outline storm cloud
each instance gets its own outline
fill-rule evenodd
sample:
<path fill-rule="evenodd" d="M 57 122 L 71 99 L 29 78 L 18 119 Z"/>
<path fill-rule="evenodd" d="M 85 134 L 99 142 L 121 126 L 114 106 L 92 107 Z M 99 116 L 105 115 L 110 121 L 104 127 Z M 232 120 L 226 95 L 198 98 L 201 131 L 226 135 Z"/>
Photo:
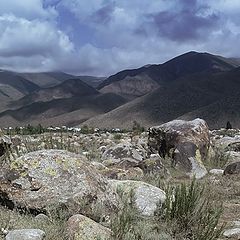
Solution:
<path fill-rule="evenodd" d="M 139 67 L 149 63 L 161 63 L 177 55 L 191 50 L 209 52 L 231 57 L 240 57 L 240 51 L 238 47 L 238 40 L 240 36 L 239 18 L 240 4 L 239 0 L 221 0 L 217 1 L 213 0 L 124 0 L 118 1 L 106 0 L 9 0 L 0 2 L 0 68 L 18 71 L 63 71 L 75 74 L 106 75 L 112 74 L 122 69 Z"/>

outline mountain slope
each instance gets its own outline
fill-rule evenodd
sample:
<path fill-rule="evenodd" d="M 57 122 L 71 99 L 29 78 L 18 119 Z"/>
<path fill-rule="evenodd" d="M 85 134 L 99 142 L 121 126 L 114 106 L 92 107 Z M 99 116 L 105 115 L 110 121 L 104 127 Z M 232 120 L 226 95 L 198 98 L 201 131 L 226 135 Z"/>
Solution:
<path fill-rule="evenodd" d="M 16 73 L 20 76 L 35 84 L 36 84 L 41 87 L 48 87 L 55 86 L 63 82 L 68 79 L 72 79 L 76 77 L 75 76 L 61 72 L 45 72 L 41 73 Z"/>
<path fill-rule="evenodd" d="M 17 101 L 11 103 L 9 106 L 11 109 L 16 108 L 22 107 L 33 103 L 36 102 L 48 102 L 55 99 L 59 99 L 70 98 L 76 96 L 80 97 L 93 95 L 98 93 L 98 91 L 80 80 L 81 79 L 69 79 L 60 84 L 59 85 L 47 88 L 43 88 L 33 92 Z"/>
<path fill-rule="evenodd" d="M 225 127 L 227 122 L 230 121 L 233 128 L 239 128 L 240 126 L 240 121 L 239 123 L 240 115 L 240 90 L 239 92 L 230 96 L 225 97 L 211 104 L 191 112 L 185 114 L 179 117 L 179 119 L 187 120 L 191 120 L 196 118 L 199 117 L 203 119 L 207 119 L 208 124 L 214 129 L 215 128 L 216 129 L 220 127 Z"/>
<path fill-rule="evenodd" d="M 91 126 L 106 127 L 120 127 L 122 128 L 131 127 L 134 120 L 139 122 L 145 126 L 157 125 L 177 118 L 183 115 L 201 108 L 203 108 L 219 101 L 225 101 L 228 97 L 240 95 L 240 68 L 238 68 L 228 72 L 206 73 L 196 74 L 177 79 L 166 86 L 162 87 L 147 95 L 136 99 L 107 113 L 88 120 L 85 123 Z M 208 122 L 209 119 L 210 127 L 222 126 L 222 121 L 219 120 L 217 124 L 212 124 L 210 115 L 207 112 L 204 116 Z M 236 102 L 235 105 L 239 106 L 239 98 L 234 98 Z M 219 105 L 216 106 L 227 106 L 227 103 Z M 217 109 L 220 112 L 225 109 L 220 108 Z M 197 112 L 194 116 L 195 117 L 199 116 Z M 231 121 L 231 116 L 229 116 L 229 121 Z"/>
<path fill-rule="evenodd" d="M 135 69 L 122 71 L 116 74 L 111 76 L 102 83 L 99 87 L 100 91 L 105 93 L 108 92 L 113 92 L 126 97 L 127 95 L 130 99 L 141 96 L 145 94 L 150 92 L 160 86 L 163 86 L 170 83 L 170 82 L 185 76 L 198 73 L 210 73 L 224 71 L 229 71 L 237 66 L 236 62 L 229 59 L 218 56 L 213 55 L 206 53 L 188 52 L 173 59 L 163 64 L 155 65 L 150 65 Z"/>
<path fill-rule="evenodd" d="M 10 101 L 18 100 L 19 99 L 34 91 L 39 89 L 39 86 L 19 76 L 13 72 L 5 71 L 0 70 L 0 99 L 1 103 L 0 106 L 0 110 L 4 109 Z"/>
<path fill-rule="evenodd" d="M 99 88 L 98 87 L 106 78 L 107 77 L 102 77 L 86 76 L 79 76 L 76 78 L 82 79 L 80 80 L 91 86 L 95 88 Z"/>
<path fill-rule="evenodd" d="M 107 93 L 109 94 L 101 94 L 97 92 L 96 94 L 85 96 L 75 96 L 70 98 L 56 99 L 46 102 L 36 102 L 14 110 L 8 110 L 0 113 L 0 118 L 1 126 L 22 126 L 28 124 L 41 123 L 47 125 L 65 124 L 70 125 L 74 124 L 77 125 L 91 117 L 95 116 L 99 114 L 105 113 L 125 103 L 126 103 L 125 99 L 115 94 Z M 75 112 L 74 119 L 72 116 L 74 111 Z"/>

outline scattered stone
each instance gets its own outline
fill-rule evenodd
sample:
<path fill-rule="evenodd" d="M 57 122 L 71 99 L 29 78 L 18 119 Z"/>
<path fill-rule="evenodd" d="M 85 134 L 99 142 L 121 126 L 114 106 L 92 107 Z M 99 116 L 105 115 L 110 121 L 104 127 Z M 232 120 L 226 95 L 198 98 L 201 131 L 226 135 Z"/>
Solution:
<path fill-rule="evenodd" d="M 173 162 L 173 165 L 178 165 L 192 177 L 201 178 L 207 174 L 207 171 L 203 164 L 206 159 L 208 155 L 208 151 L 210 146 L 210 136 L 208 127 L 205 121 L 201 119 L 196 119 L 192 121 L 175 120 L 161 125 L 162 126 L 153 127 L 149 129 L 149 137 L 148 142 L 149 148 L 152 153 L 158 152 L 161 157 L 164 158 L 167 156 L 171 158 Z"/>
<path fill-rule="evenodd" d="M 166 199 L 166 195 L 164 191 L 156 187 L 146 183 L 140 181 L 124 180 L 123 181 L 117 180 L 109 180 L 109 181 L 112 186 L 117 192 L 121 192 L 124 196 L 129 196 L 129 198 L 132 192 L 134 194 L 133 198 L 135 202 L 135 204 L 137 208 L 142 215 L 149 216 L 153 216 L 155 211 L 156 210 L 159 203 L 163 203 Z"/>
<path fill-rule="evenodd" d="M 94 240 L 103 239 L 105 240 L 110 239 L 111 235 L 111 230 L 94 221 L 91 219 L 79 214 L 78 214 L 69 218 L 68 222 L 67 223 L 67 231 L 70 239 L 73 240 Z"/>
<path fill-rule="evenodd" d="M 240 228 L 235 228 L 227 230 L 222 234 L 226 237 L 229 238 L 237 239 L 240 239 Z"/>
<path fill-rule="evenodd" d="M 162 160 L 158 154 L 152 154 L 151 153 L 150 158 L 144 160 L 140 162 L 139 162 L 138 166 L 142 169 L 145 174 L 157 173 L 159 175 L 163 177 L 169 177 L 170 175 L 169 171 L 166 169 L 162 162 Z"/>
<path fill-rule="evenodd" d="M 104 160 L 110 159 L 117 160 L 121 160 L 125 158 L 129 158 L 134 159 L 138 161 L 140 161 L 146 158 L 146 154 L 147 154 L 145 149 L 139 146 L 136 146 L 127 141 L 124 143 L 120 143 L 114 146 L 110 147 L 103 153 L 102 158 Z"/>
<path fill-rule="evenodd" d="M 225 170 L 219 169 L 212 169 L 208 172 L 211 174 L 216 175 L 223 175 L 224 171 Z"/>
<path fill-rule="evenodd" d="M 144 174 L 141 168 L 137 167 L 133 167 L 135 168 L 128 168 L 130 169 L 120 171 L 117 175 L 117 179 L 121 180 L 132 179 L 141 179 L 144 175 Z"/>
<path fill-rule="evenodd" d="M 43 240 L 45 236 L 45 232 L 39 229 L 21 229 L 19 230 L 13 230 L 8 233 L 6 237 L 6 240 Z"/>
<path fill-rule="evenodd" d="M 35 220 L 37 220 L 39 222 L 49 222 L 50 220 L 48 216 L 44 214 L 37 214 L 39 215 L 35 216 Z"/>
<path fill-rule="evenodd" d="M 226 167 L 224 171 L 224 175 L 231 174 L 240 174 L 240 162 L 235 162 L 231 164 L 230 164 Z"/>

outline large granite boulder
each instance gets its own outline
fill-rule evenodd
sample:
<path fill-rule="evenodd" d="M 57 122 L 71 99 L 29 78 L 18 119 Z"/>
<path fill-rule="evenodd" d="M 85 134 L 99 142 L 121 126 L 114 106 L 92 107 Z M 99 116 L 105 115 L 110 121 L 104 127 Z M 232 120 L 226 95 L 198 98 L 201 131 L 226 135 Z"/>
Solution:
<path fill-rule="evenodd" d="M 124 196 L 130 198 L 133 194 L 133 199 L 135 203 L 135 206 L 142 215 L 147 216 L 153 216 L 159 204 L 164 203 L 166 196 L 165 192 L 159 188 L 156 187 L 146 183 L 145 182 L 129 180 L 109 180 L 109 182 L 116 191 L 121 193 Z"/>
<path fill-rule="evenodd" d="M 0 173 L 0 198 L 1 202 L 11 208 L 17 207 L 27 209 L 35 213 L 44 213 L 49 209 L 56 209 L 58 208 L 65 209 L 67 214 L 83 213 L 90 216 L 96 212 L 94 209 L 101 208 L 104 212 L 109 213 L 117 209 L 118 203 L 118 196 L 113 190 L 105 178 L 99 174 L 95 167 L 87 161 L 85 157 L 81 155 L 77 155 L 63 150 L 43 150 L 29 153 L 19 158 L 12 162 L 10 168 Z"/>
<path fill-rule="evenodd" d="M 111 238 L 111 230 L 107 228 L 87 217 L 79 214 L 76 214 L 69 218 L 69 219 L 67 223 L 67 230 L 69 238 L 69 240 L 96 240 L 101 239 L 106 240 Z"/>
<path fill-rule="evenodd" d="M 151 153 L 155 153 L 158 152 L 161 157 L 164 158 L 167 156 L 171 158 L 174 165 L 178 165 L 183 169 L 191 176 L 195 176 L 196 178 L 200 178 L 207 174 L 207 171 L 203 164 L 208 155 L 208 151 L 210 146 L 210 136 L 208 127 L 205 121 L 201 119 L 196 119 L 192 121 L 175 120 L 164 124 L 159 126 L 150 128 L 149 131 L 148 145 Z"/>

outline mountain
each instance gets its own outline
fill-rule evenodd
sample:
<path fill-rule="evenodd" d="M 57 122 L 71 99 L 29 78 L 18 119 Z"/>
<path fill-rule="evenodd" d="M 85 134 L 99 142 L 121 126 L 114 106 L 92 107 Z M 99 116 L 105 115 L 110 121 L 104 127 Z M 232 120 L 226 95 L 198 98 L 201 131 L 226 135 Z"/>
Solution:
<path fill-rule="evenodd" d="M 84 82 L 91 86 L 95 88 L 97 88 L 100 83 L 102 83 L 103 80 L 105 80 L 105 77 L 85 76 L 76 76 L 62 72 L 45 72 L 41 73 L 18 73 L 18 75 L 36 84 L 41 87 L 45 88 L 48 87 L 55 86 L 69 79 L 76 79 L 74 78 L 80 79 Z"/>
<path fill-rule="evenodd" d="M 172 59 L 163 64 L 153 65 L 147 65 L 138 69 L 126 70 L 120 72 L 107 78 L 103 83 L 99 85 L 99 90 L 104 93 L 109 92 L 113 92 L 120 95 L 128 98 L 133 99 L 137 97 L 142 96 L 150 92 L 159 87 L 164 86 L 179 78 L 192 74 L 201 73 L 211 73 L 223 71 L 228 71 L 240 65 L 236 61 L 207 53 L 189 52 Z"/>
<path fill-rule="evenodd" d="M 5 108 L 6 108 L 7 104 L 12 101 L 17 100 L 33 92 L 34 91 L 39 89 L 39 86 L 27 80 L 13 72 L 0 70 L 0 102 L 1 100 L 0 108 L 1 110 Z"/>
<path fill-rule="evenodd" d="M 92 87 L 83 82 L 79 79 L 70 79 L 56 86 L 39 89 L 24 97 L 15 102 L 12 102 L 9 110 L 3 111 L 0 115 L 1 126 L 20 126 L 28 124 L 28 123 L 35 124 L 41 123 L 47 125 L 65 124 L 70 125 L 79 124 L 89 118 L 109 111 L 127 102 L 123 97 L 122 97 L 112 93 L 102 94 Z"/>
<path fill-rule="evenodd" d="M 190 119 L 197 117 L 202 117 L 208 121 L 211 128 L 225 126 L 226 120 L 240 127 L 239 118 L 240 72 L 238 59 L 226 58 L 205 53 L 190 52 L 179 56 L 165 63 L 156 65 L 146 65 L 140 68 L 122 71 L 106 79 L 88 76 L 74 76 L 59 72 L 22 74 L 4 71 L 0 71 L 0 95 L 1 105 L 0 118 L 1 126 L 35 124 L 41 123 L 45 125 L 74 125 L 85 124 L 102 128 L 118 127 L 123 128 L 131 128 L 133 121 L 137 121 L 146 127 L 163 123 L 177 118 Z M 95 87 L 100 83 L 99 88 Z"/>
<path fill-rule="evenodd" d="M 95 88 L 99 88 L 98 87 L 106 78 L 107 77 L 102 77 L 86 76 L 78 76 L 79 79 L 89 85 Z"/>
<path fill-rule="evenodd" d="M 233 128 L 239 128 L 240 126 L 239 120 L 240 118 L 240 90 L 239 92 L 230 96 L 224 97 L 221 99 L 213 103 L 198 109 L 191 112 L 189 112 L 179 117 L 179 119 L 187 120 L 191 120 L 197 118 L 207 119 L 208 124 L 214 129 L 218 129 L 220 127 L 225 127 L 227 122 L 230 121 Z"/>
<path fill-rule="evenodd" d="M 36 84 L 40 87 L 48 87 L 55 86 L 63 82 L 68 79 L 72 79 L 76 77 L 75 76 L 61 72 L 44 72 L 40 73 L 16 73 L 20 76 L 35 84 Z"/>
<path fill-rule="evenodd" d="M 167 85 L 163 86 L 144 96 L 140 97 L 105 114 L 97 116 L 83 123 L 91 126 L 106 127 L 113 127 L 130 128 L 134 120 L 145 126 L 159 125 L 160 124 L 177 118 L 190 119 L 198 117 L 202 117 L 209 122 L 210 127 L 212 128 L 225 126 L 226 119 L 235 123 L 236 127 L 240 127 L 240 122 L 235 120 L 238 118 L 240 110 L 239 106 L 240 86 L 240 68 L 236 68 L 229 71 L 223 72 L 214 72 L 216 73 L 206 72 L 198 73 L 176 79 Z M 217 115 L 213 113 L 217 111 Z"/>
<path fill-rule="evenodd" d="M 81 81 L 80 79 L 69 79 L 56 86 L 51 87 L 47 88 L 42 88 L 35 91 L 22 98 L 17 101 L 12 102 L 9 106 L 11 109 L 29 105 L 35 102 L 48 102 L 55 99 L 61 99 L 70 98 L 76 96 L 80 97 L 93 95 L 98 93 L 98 91 L 94 88 Z"/>
<path fill-rule="evenodd" d="M 13 110 L 8 110 L 1 113 L 0 114 L 1 127 L 8 126 L 22 126 L 28 124 L 36 124 L 40 123 L 48 126 L 51 125 L 65 125 L 72 126 L 77 125 L 85 121 L 91 117 L 101 114 L 105 113 L 122 105 L 127 102 L 122 97 L 112 93 L 104 94 L 97 93 L 97 94 L 90 96 L 75 97 L 62 99 L 58 99 L 52 100 L 48 102 L 35 102 L 29 105 Z"/>

